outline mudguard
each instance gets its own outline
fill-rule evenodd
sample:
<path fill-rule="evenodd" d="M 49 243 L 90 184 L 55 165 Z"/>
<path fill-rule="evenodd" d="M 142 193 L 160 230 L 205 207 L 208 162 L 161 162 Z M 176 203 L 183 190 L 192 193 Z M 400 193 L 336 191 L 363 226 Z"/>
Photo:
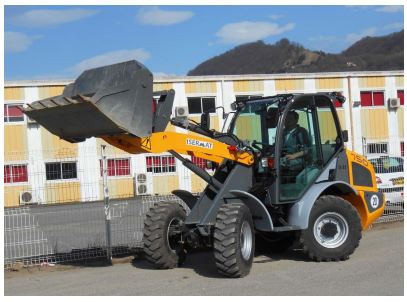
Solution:
<path fill-rule="evenodd" d="M 358 195 L 357 191 L 347 183 L 342 181 L 333 181 L 329 182 L 325 182 L 313 184 L 308 191 L 304 194 L 302 198 L 292 206 L 289 212 L 288 219 L 288 224 L 299 229 L 308 229 L 308 222 L 311 210 L 315 202 L 318 198 L 323 192 L 331 187 L 335 187 L 341 191 L 345 195 L 349 194 Z"/>

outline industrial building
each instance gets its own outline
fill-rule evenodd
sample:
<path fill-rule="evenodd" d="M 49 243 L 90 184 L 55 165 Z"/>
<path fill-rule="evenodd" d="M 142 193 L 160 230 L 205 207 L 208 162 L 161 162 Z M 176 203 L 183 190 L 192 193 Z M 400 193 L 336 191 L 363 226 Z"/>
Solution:
<path fill-rule="evenodd" d="M 172 89 L 176 90 L 174 108 L 180 106 L 188 107 L 190 118 L 198 122 L 202 111 L 212 110 L 211 128 L 221 130 L 224 122 L 221 109 L 214 109 L 222 105 L 228 113 L 231 103 L 237 99 L 288 93 L 304 93 L 340 91 L 348 100 L 343 104 L 336 104 L 342 128 L 348 130 L 349 136 L 347 147 L 363 154 L 374 153 L 385 153 L 404 156 L 404 71 L 382 71 L 380 72 L 359 72 L 256 75 L 208 76 L 157 78 L 153 82 L 155 91 Z M 102 140 L 93 138 L 78 144 L 71 144 L 56 137 L 22 114 L 17 106 L 61 94 L 63 88 L 72 81 L 48 81 L 22 81 L 5 83 L 4 106 L 4 207 L 16 207 L 26 203 L 48 204 L 100 200 L 104 197 L 101 171 L 101 150 Z M 137 195 L 169 194 L 172 190 L 180 188 L 194 192 L 200 192 L 204 186 L 204 182 L 184 167 L 169 154 L 153 155 L 132 155 L 112 147 L 107 148 L 110 198 L 128 198 Z M 194 162 L 204 165 L 203 161 L 193 157 Z M 183 131 L 170 125 L 168 130 Z"/>

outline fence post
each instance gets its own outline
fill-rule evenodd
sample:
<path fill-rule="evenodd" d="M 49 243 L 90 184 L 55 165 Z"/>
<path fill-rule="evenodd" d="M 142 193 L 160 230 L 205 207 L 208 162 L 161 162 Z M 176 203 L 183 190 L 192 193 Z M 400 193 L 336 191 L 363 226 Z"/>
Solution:
<path fill-rule="evenodd" d="M 103 184 L 104 205 L 105 219 L 106 230 L 107 252 L 107 259 L 109 263 L 112 263 L 112 256 L 111 235 L 111 217 L 109 201 L 109 193 L 107 177 L 107 159 L 105 150 L 106 146 L 107 145 L 101 145 L 102 164 Z"/>

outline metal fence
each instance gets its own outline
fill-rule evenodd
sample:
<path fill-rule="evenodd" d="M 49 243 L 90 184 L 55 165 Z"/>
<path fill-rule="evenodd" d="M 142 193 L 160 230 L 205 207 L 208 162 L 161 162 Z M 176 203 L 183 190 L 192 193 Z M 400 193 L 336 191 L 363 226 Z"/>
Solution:
<path fill-rule="evenodd" d="M 90 259 L 100 257 L 106 257 L 107 250 L 104 205 L 102 201 L 63 205 L 50 205 L 28 206 L 15 209 L 5 209 L 4 218 L 4 229 L 5 267 L 9 267 L 19 261 L 25 265 L 36 265 L 60 263 Z M 151 206 L 156 202 L 173 200 L 178 202 L 187 209 L 186 205 L 175 196 L 151 196 L 134 199 L 127 199 L 111 201 L 110 211 L 111 215 L 111 235 L 113 256 L 117 256 L 127 254 L 138 248 L 142 248 L 142 237 L 144 217 Z"/>

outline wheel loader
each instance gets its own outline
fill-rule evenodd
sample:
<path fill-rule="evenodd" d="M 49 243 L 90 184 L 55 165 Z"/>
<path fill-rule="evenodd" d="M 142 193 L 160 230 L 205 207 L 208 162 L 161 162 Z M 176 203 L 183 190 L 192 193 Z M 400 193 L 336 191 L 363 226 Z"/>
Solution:
<path fill-rule="evenodd" d="M 345 98 L 338 93 L 284 94 L 232 102 L 230 113 L 224 115 L 226 130 L 222 132 L 209 128 L 211 112 L 203 112 L 200 123 L 193 122 L 183 115 L 173 117 L 174 90 L 153 91 L 153 75 L 147 68 L 137 61 L 128 61 L 85 71 L 58 96 L 36 101 L 23 107 L 24 113 L 55 135 L 71 143 L 81 142 L 90 137 L 97 137 L 116 147 L 133 154 L 168 152 L 208 184 L 199 196 L 181 189 L 171 192 L 187 204 L 188 210 L 176 202 L 165 201 L 156 203 L 145 216 L 143 242 L 145 257 L 156 267 L 162 269 L 175 268 L 184 261 L 188 251 L 199 248 L 212 248 L 218 272 L 228 277 L 242 277 L 250 273 L 256 245 L 266 251 L 283 251 L 295 242 L 300 245 L 305 254 L 314 261 L 345 261 L 359 245 L 362 231 L 368 228 L 384 211 L 384 195 L 378 191 L 373 167 L 365 157 L 345 148 L 347 133 L 341 129 L 334 102 L 345 102 Z M 191 162 L 189 155 L 204 159 L 212 169 L 203 168 Z M 165 130 L 169 123 L 183 130 L 175 132 Z"/>

